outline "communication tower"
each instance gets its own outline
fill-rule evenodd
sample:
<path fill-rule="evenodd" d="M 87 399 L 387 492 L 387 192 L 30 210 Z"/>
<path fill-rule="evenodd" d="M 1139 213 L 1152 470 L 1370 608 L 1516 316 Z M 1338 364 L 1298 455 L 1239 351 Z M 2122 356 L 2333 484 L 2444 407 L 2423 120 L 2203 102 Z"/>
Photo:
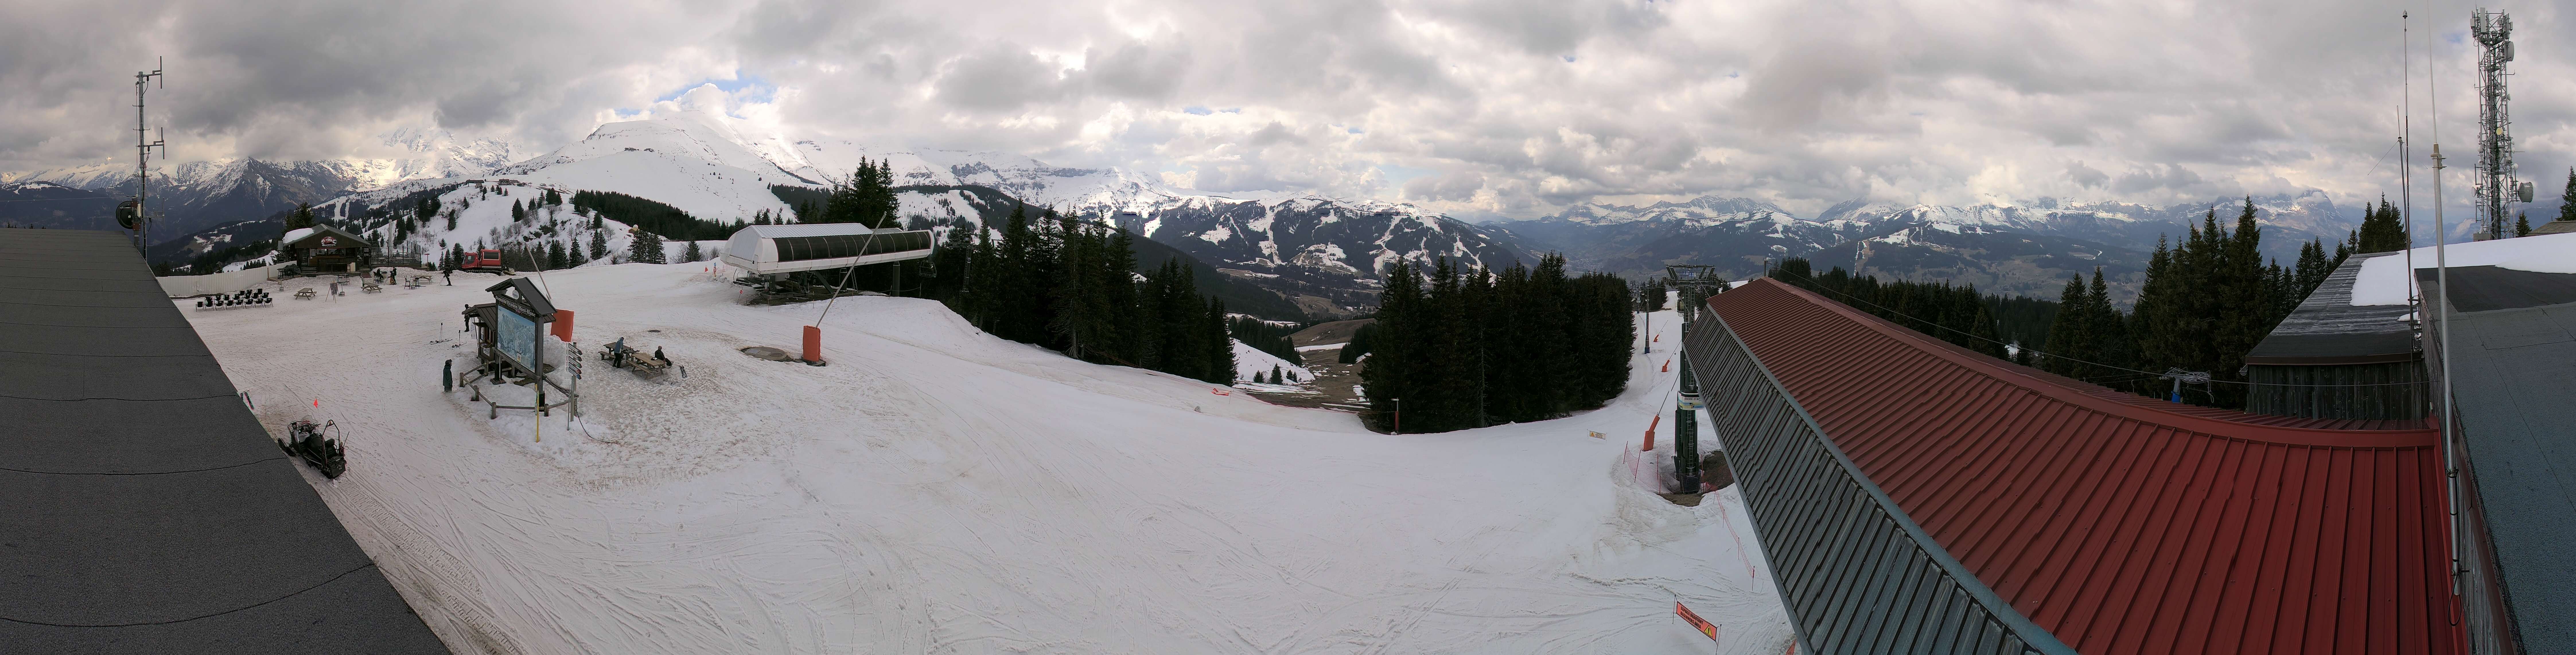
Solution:
<path fill-rule="evenodd" d="M 2475 190 L 2482 224 L 2474 239 L 2485 240 L 2506 237 L 2512 217 L 2506 206 L 2512 202 L 2530 203 L 2533 191 L 2531 184 L 2516 180 L 2513 159 L 2513 138 L 2510 132 L 2509 101 L 2506 66 L 2515 56 L 2514 43 L 2509 39 L 2513 24 L 2505 12 L 2480 9 L 2472 14 L 2472 35 L 2484 50 L 2479 61 L 2480 118 L 2478 180 Z"/>

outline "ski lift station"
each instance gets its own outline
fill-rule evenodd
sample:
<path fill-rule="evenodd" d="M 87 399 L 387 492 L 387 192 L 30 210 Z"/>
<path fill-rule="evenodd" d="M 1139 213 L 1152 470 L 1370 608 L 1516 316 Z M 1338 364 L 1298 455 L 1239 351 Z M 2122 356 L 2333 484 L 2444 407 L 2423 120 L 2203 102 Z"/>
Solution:
<path fill-rule="evenodd" d="M 790 273 L 928 258 L 932 250 L 932 233 L 926 230 L 872 229 L 860 223 L 825 223 L 815 224 L 757 225 L 745 227 L 730 236 L 720 261 L 756 276 L 776 280 Z"/>

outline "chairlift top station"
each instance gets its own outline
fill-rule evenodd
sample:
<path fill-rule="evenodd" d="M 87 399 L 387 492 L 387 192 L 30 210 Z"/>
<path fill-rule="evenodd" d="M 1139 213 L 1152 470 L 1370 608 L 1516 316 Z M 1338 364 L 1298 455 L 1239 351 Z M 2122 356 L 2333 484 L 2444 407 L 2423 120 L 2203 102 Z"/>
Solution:
<path fill-rule="evenodd" d="M 823 223 L 816 224 L 756 225 L 744 227 L 730 236 L 720 261 L 758 276 L 769 277 L 797 272 L 840 268 L 926 258 L 932 253 L 931 231 L 890 228 L 872 229 L 860 223 Z"/>

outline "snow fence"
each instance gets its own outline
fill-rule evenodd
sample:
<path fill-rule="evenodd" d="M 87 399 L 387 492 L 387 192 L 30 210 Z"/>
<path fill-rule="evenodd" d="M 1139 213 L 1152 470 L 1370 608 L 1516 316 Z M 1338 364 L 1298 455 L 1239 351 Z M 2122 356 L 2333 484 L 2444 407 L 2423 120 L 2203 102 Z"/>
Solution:
<path fill-rule="evenodd" d="M 273 274 L 283 265 L 271 265 L 263 267 L 205 275 L 160 277 L 156 278 L 169 297 L 180 298 L 229 293 L 250 289 L 273 278 Z"/>

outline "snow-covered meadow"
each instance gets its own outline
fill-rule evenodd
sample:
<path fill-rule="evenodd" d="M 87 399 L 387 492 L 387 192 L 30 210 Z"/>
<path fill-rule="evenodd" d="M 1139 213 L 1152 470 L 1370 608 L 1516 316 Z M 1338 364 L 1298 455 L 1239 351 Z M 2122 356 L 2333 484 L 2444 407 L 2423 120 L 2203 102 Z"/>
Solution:
<path fill-rule="evenodd" d="M 688 377 L 650 383 L 591 359 L 582 382 L 582 420 L 504 412 L 500 419 L 437 384 L 442 363 L 467 359 L 457 312 L 496 277 L 460 274 L 455 285 L 289 301 L 259 312 L 188 312 L 192 321 L 272 431 L 307 415 L 345 427 L 351 469 L 338 481 L 306 476 L 415 608 L 458 653 L 1175 652 L 1712 652 L 1711 643 L 1672 615 L 1677 599 L 1720 626 L 1716 653 L 1781 653 L 1791 634 L 1740 503 L 1731 489 L 1696 507 L 1673 506 L 1634 482 L 1625 455 L 1674 392 L 1665 348 L 1638 357 L 1631 391 L 1604 409 L 1564 419 L 1436 435 L 1371 434 L 1351 414 L 1282 407 L 1177 376 L 1087 363 L 982 334 L 930 300 L 842 297 L 822 328 L 829 367 L 760 361 L 737 351 L 757 344 L 793 350 L 816 305 L 742 306 L 736 288 L 692 265 L 622 264 L 545 273 L 555 304 L 577 312 L 575 337 L 588 352 L 617 337 L 686 365 Z M 1651 329 L 1674 334 L 1676 318 L 1654 313 Z"/>

